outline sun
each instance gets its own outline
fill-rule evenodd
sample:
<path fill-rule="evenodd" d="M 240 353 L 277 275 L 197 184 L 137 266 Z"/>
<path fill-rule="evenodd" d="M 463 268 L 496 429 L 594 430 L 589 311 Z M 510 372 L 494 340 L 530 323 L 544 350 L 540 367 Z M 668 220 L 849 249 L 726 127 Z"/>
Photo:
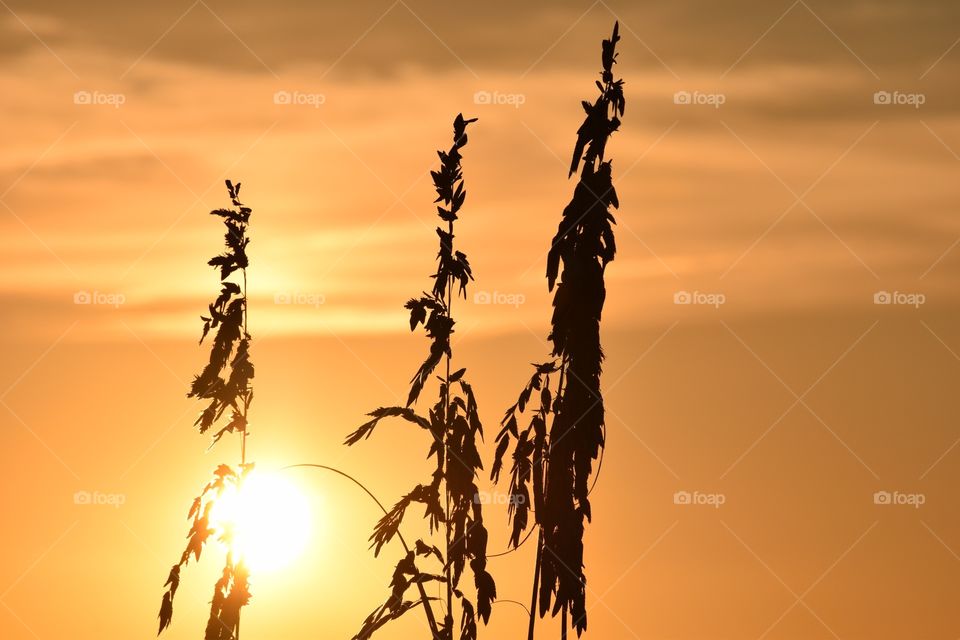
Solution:
<path fill-rule="evenodd" d="M 215 502 L 210 515 L 211 524 L 218 532 L 232 532 L 231 550 L 242 559 L 253 573 L 268 572 L 283 568 L 298 557 L 305 549 L 311 533 L 311 521 L 308 501 L 299 488 L 287 479 L 275 474 L 252 470 L 247 476 L 240 487 L 228 487 Z"/>

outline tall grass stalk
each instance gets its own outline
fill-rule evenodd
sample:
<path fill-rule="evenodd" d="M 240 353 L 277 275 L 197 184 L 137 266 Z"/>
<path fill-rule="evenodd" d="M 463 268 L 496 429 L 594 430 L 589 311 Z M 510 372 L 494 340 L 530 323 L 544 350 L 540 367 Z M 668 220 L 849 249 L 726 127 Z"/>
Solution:
<path fill-rule="evenodd" d="M 211 521 L 211 512 L 216 500 L 227 490 L 237 490 L 254 465 L 246 461 L 246 442 L 249 410 L 253 397 L 251 382 L 255 373 L 249 355 L 251 337 L 247 330 L 247 309 L 246 272 L 248 265 L 246 250 L 249 243 L 247 232 L 251 210 L 239 201 L 240 182 L 234 185 L 228 180 L 226 184 L 233 208 L 212 210 L 210 214 L 221 218 L 226 228 L 224 252 L 210 259 L 208 264 L 219 270 L 221 292 L 208 306 L 209 316 L 201 316 L 203 324 L 201 344 L 211 331 L 215 331 L 207 364 L 194 379 L 187 395 L 207 403 L 195 423 L 201 434 L 212 432 L 211 448 L 227 434 L 237 434 L 240 439 L 239 463 L 232 466 L 222 463 L 192 503 L 187 516 L 191 524 L 186 547 L 169 572 L 159 614 L 159 635 L 172 623 L 174 597 L 179 587 L 181 570 L 192 559 L 199 561 L 202 552 L 214 534 L 228 549 L 224 568 L 214 587 L 209 616 L 204 635 L 205 640 L 239 640 L 240 611 L 250 600 L 249 571 L 243 558 L 232 549 L 232 531 L 218 531 Z"/>
<path fill-rule="evenodd" d="M 473 122 L 458 115 L 454 122 L 453 142 L 448 151 L 439 151 L 440 169 L 431 172 L 437 197 L 439 251 L 432 289 L 407 302 L 411 331 L 422 325 L 430 343 L 428 355 L 412 378 L 406 406 L 380 407 L 368 415 L 372 418 L 347 437 L 347 446 L 369 437 L 383 418 L 398 417 L 429 434 L 428 458 L 436 458 L 430 480 L 411 489 L 379 520 L 370 538 L 375 556 L 398 533 L 409 505 L 422 503 L 431 536 L 442 537 L 442 547 L 420 538 L 395 567 L 389 597 L 366 618 L 354 639 L 367 639 L 377 630 L 416 607 L 423 608 L 434 639 L 452 640 L 455 628 L 454 610 L 460 605 L 459 639 L 474 640 L 477 635 L 477 617 L 487 624 L 497 587 L 486 569 L 487 534 L 475 480 L 482 465 L 477 445 L 483 434 L 474 393 L 465 376 L 466 369 L 452 370 L 451 336 L 454 332 L 453 303 L 458 293 L 464 297 L 473 275 L 466 254 L 454 248 L 455 224 L 466 197 L 461 166 L 461 150 L 467 143 L 466 127 Z M 415 411 L 413 407 L 438 367 L 438 397 L 425 416 Z M 435 598 L 426 597 L 424 585 L 438 582 L 445 590 L 442 622 L 433 609 Z M 460 580 L 468 564 L 474 577 L 475 599 L 462 590 Z M 419 600 L 405 600 L 405 594 L 412 585 L 418 586 Z M 430 573 L 420 567 L 431 562 L 437 569 Z"/>
<path fill-rule="evenodd" d="M 612 180 L 612 161 L 604 159 L 607 141 L 620 124 L 625 105 L 622 80 L 613 79 L 619 28 L 615 22 L 611 38 L 602 41 L 599 95 L 593 102 L 581 102 L 587 116 L 578 130 L 569 176 L 581 170 L 572 199 L 565 209 L 547 257 L 548 290 L 555 291 L 551 336 L 553 360 L 535 366 L 535 372 L 502 420 L 491 476 L 497 482 L 505 456 L 512 442 L 509 519 L 512 524 L 511 545 L 517 547 L 530 524 L 531 509 L 538 532 L 528 639 L 534 638 L 535 613 L 561 615 L 561 637 L 566 637 L 568 624 L 580 635 L 587 629 L 586 590 L 583 537 L 585 523 L 592 518 L 589 485 L 594 463 L 602 453 L 605 441 L 604 406 L 600 383 L 603 355 L 600 339 L 600 322 L 606 293 L 604 280 L 605 268 L 616 254 L 611 207 L 620 208 Z M 526 412 L 529 422 L 521 431 L 518 417 Z"/>

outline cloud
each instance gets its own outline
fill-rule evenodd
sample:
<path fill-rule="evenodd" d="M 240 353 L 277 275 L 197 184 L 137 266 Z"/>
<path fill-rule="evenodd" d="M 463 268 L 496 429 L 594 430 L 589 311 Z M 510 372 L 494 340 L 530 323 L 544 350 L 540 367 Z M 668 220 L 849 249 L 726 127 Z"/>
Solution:
<path fill-rule="evenodd" d="M 345 13 L 338 5 L 282 1 L 265 8 L 262 3 L 209 1 L 180 5 L 133 2 L 120 5 L 102 0 L 80 4 L 62 0 L 40 3 L 11 3 L 11 8 L 56 51 L 61 51 L 69 65 L 74 52 L 98 51 L 116 59 L 119 74 L 141 57 L 220 69 L 282 75 L 301 66 L 335 67 L 339 77 L 385 77 L 410 68 L 520 74 L 534 66 L 540 70 L 582 68 L 590 60 L 581 44 L 606 32 L 616 17 L 622 21 L 625 46 L 648 67 L 661 68 L 661 61 L 682 77 L 699 69 L 719 74 L 739 60 L 738 67 L 809 63 L 856 68 L 908 69 L 916 77 L 949 47 L 955 38 L 951 27 L 960 16 L 956 4 L 942 0 L 919 5 L 903 0 L 878 5 L 866 2 L 769 4 L 752 0 L 718 3 L 705 0 L 669 4 L 612 0 L 599 3 L 564 1 L 543 5 L 497 1 L 482 6 L 413 1 L 360 4 Z M 6 19 L 8 55 L 22 55 L 27 48 L 41 49 L 18 20 Z"/>
<path fill-rule="evenodd" d="M 348 330 L 381 331 L 402 316 L 402 302 L 427 285 L 435 254 L 433 195 L 427 173 L 450 136 L 450 118 L 459 111 L 480 117 L 464 160 L 469 196 L 458 239 L 471 257 L 479 290 L 525 296 L 525 305 L 462 307 L 481 332 L 543 326 L 550 309 L 542 277 L 544 253 L 574 184 L 565 175 L 582 99 L 592 96 L 598 38 L 610 26 L 600 4 L 522 79 L 517 70 L 535 62 L 534 43 L 494 38 L 516 28 L 485 17 L 463 33 L 463 43 L 487 37 L 478 79 L 399 5 L 325 78 L 333 57 L 261 54 L 269 66 L 284 71 L 277 80 L 258 63 L 216 66 L 199 46 L 178 41 L 176 56 L 158 45 L 122 80 L 134 42 L 158 36 L 174 17 L 158 6 L 114 35 L 93 37 L 125 17 L 127 7 L 107 16 L 96 3 L 84 17 L 65 5 L 48 4 L 23 15 L 82 76 L 75 79 L 46 49 L 32 45 L 12 59 L 0 84 L 0 115 L 13 126 L 0 155 L 0 210 L 1 248 L 18 276 L 0 283 L 0 297 L 41 316 L 54 307 L 67 316 L 76 311 L 64 303 L 76 289 L 125 292 L 131 321 L 164 333 L 185 335 L 216 281 L 203 262 L 218 249 L 220 229 L 204 212 L 225 204 L 223 178 L 241 180 L 256 221 L 253 229 L 257 300 L 267 305 L 278 291 L 325 295 L 321 313 L 272 308 L 268 315 L 290 331 L 323 331 L 320 316 Z M 943 145 L 959 148 L 953 85 L 929 75 L 922 109 L 873 103 L 874 90 L 894 87 L 905 66 L 884 67 L 880 85 L 832 37 L 835 57 L 829 65 L 799 49 L 790 57 L 758 49 L 756 63 L 739 65 L 722 81 L 715 46 L 727 47 L 750 29 L 720 33 L 730 17 L 640 5 L 645 30 L 686 18 L 691 29 L 671 31 L 684 43 L 714 18 L 717 26 L 697 67 L 678 65 L 679 79 L 656 62 L 632 33 L 625 36 L 619 70 L 627 79 L 627 114 L 610 147 L 623 208 L 618 214 L 620 255 L 610 269 L 612 306 L 607 318 L 613 326 L 660 321 L 675 311 L 670 305 L 643 308 L 645 293 L 665 301 L 676 288 L 714 287 L 727 278 L 741 290 L 742 313 L 760 314 L 794 306 L 802 289 L 804 305 L 823 307 L 858 295 L 864 280 L 916 281 L 960 234 L 952 215 L 954 159 Z M 243 39 L 248 30 L 281 51 L 286 44 L 266 36 L 315 8 L 263 14 L 244 4 L 224 8 L 224 17 Z M 526 38 L 558 37 L 576 17 L 574 5 L 567 5 Z M 722 92 L 723 106 L 676 104 L 677 91 Z M 367 75 L 356 64 L 373 50 L 397 64 L 390 73 Z M 807 32 L 788 17 L 767 37 L 781 44 Z M 75 103 L 76 91 L 124 96 L 121 105 Z M 224 36 L 251 57 L 223 25 L 202 23 L 210 49 Z M 348 27 L 319 22 L 308 41 L 327 47 L 323 29 L 342 34 Z M 430 20 L 453 30 L 455 7 L 431 9 Z M 201 37 L 190 13 L 175 29 L 181 38 Z M 938 289 L 951 262 L 950 254 L 925 279 Z M 845 27 L 858 13 L 848 6 L 831 16 Z M 529 18 L 539 10 L 519 7 L 501 15 Z M 885 25 L 898 15 L 887 7 L 875 20 Z M 422 65 L 420 40 L 437 55 Z M 43 329 L 37 322 L 18 325 L 27 335 Z M 838 269 L 844 277 L 829 278 L 822 265 Z M 812 184 L 803 204 L 791 205 Z M 23 29 L 7 18 L 5 30 Z M 933 20 L 922 11 L 913 20 Z"/>

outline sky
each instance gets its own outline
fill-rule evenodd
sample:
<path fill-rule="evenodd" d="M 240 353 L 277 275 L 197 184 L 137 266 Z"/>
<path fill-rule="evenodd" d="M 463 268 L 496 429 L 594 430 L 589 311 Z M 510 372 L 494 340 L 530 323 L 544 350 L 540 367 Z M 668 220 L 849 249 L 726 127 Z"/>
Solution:
<path fill-rule="evenodd" d="M 584 99 L 594 99 L 601 39 L 620 21 L 618 75 L 626 79 L 626 114 L 608 146 L 621 205 L 603 323 L 608 441 L 585 540 L 590 638 L 956 638 L 960 572 L 960 432 L 956 389 L 960 379 L 960 225 L 956 213 L 960 159 L 960 6 L 946 2 L 653 2 L 444 3 L 403 0 L 349 4 L 224 2 L 129 3 L 0 0 L 0 348 L 0 499 L 4 508 L 0 562 L 0 638 L 153 638 L 165 574 L 184 546 L 187 506 L 218 463 L 236 459 L 235 442 L 213 448 L 191 426 L 200 407 L 183 396 L 205 357 L 198 317 L 219 285 L 206 260 L 220 248 L 220 226 L 206 211 L 228 205 L 223 179 L 243 182 L 242 199 L 252 208 L 249 289 L 256 380 L 249 453 L 263 469 L 307 462 L 334 465 L 360 478 L 389 504 L 429 472 L 424 443 L 398 425 L 349 450 L 341 442 L 374 407 L 400 402 L 428 344 L 408 329 L 403 302 L 428 287 L 437 246 L 430 170 L 449 141 L 455 114 L 478 118 L 463 154 L 467 197 L 457 236 L 477 276 L 466 300 L 456 303 L 455 365 L 469 368 L 486 428 L 485 461 L 500 417 L 548 349 L 550 300 L 544 276 L 546 250 L 574 186 L 566 174 Z M 314 539 L 295 566 L 255 578 L 253 601 L 243 615 L 244 638 L 349 637 L 386 593 L 395 555 L 372 556 L 365 543 L 378 511 L 356 488 L 330 473 L 285 470 L 311 501 Z M 199 637 L 219 564 L 216 551 L 186 570 L 169 639 Z M 489 562 L 502 599 L 528 603 L 533 555 L 526 548 Z M 527 625 L 520 604 L 497 604 L 485 637 L 514 637 Z M 492 553 L 508 543 L 505 505 L 487 507 Z M 380 638 L 422 635 L 422 621 L 412 614 Z M 119 497 L 120 506 L 76 503 L 78 491 Z M 556 635 L 557 623 L 540 622 L 543 637 Z M 505 492 L 481 477 L 484 491 Z"/>

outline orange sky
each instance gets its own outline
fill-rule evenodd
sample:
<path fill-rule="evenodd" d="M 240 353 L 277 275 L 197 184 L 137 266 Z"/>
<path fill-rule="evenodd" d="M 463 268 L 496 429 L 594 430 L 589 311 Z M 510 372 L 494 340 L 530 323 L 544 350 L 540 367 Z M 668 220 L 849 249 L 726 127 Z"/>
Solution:
<path fill-rule="evenodd" d="M 617 260 L 609 266 L 604 329 L 609 443 L 586 539 L 590 638 L 956 638 L 959 634 L 960 517 L 954 491 L 960 479 L 956 390 L 960 377 L 958 170 L 960 155 L 958 6 L 944 2 L 561 2 L 541 5 L 377 2 L 334 8 L 291 2 L 76 3 L 0 1 L 0 261 L 0 342 L 0 494 L 5 510 L 0 568 L 0 638 L 153 638 L 165 572 L 182 548 L 185 508 L 214 465 L 235 454 L 229 444 L 210 453 L 190 425 L 199 407 L 183 396 L 206 351 L 197 347 L 198 317 L 218 283 L 204 262 L 219 245 L 220 228 L 205 212 L 227 204 L 223 178 L 244 182 L 243 199 L 253 207 L 250 328 L 257 371 L 251 452 L 264 468 L 305 461 L 334 464 L 360 476 L 388 503 L 424 474 L 425 442 L 410 442 L 399 426 L 350 451 L 339 444 L 368 410 L 400 399 L 427 343 L 408 332 L 402 302 L 428 285 L 436 243 L 429 171 L 457 113 L 479 117 L 463 155 L 468 197 L 457 236 L 478 277 L 471 291 L 520 304 L 457 303 L 456 364 L 470 369 L 489 436 L 535 362 L 546 357 L 550 301 L 543 278 L 545 250 L 574 185 L 565 176 L 583 98 L 592 98 L 601 40 L 621 20 L 620 75 L 628 81 L 625 123 L 609 145 L 620 201 Z M 297 471 L 294 479 L 313 499 L 318 539 L 295 568 L 259 578 L 242 626 L 246 638 L 348 637 L 384 594 L 395 556 L 372 559 L 364 541 L 378 514 L 355 489 L 333 476 Z M 169 639 L 198 638 L 218 563 L 211 558 L 186 573 Z M 526 549 L 489 563 L 503 597 L 528 602 L 532 554 Z M 517 637 L 526 622 L 519 606 L 497 605 L 487 638 Z M 124 495 L 121 508 L 73 504 L 77 490 Z M 506 544 L 505 509 L 488 508 L 492 553 Z M 922 507 L 873 504 L 876 491 L 924 495 Z M 720 508 L 673 503 L 681 491 L 724 496 Z M 423 631 L 414 615 L 380 637 L 401 639 Z M 724 304 L 674 304 L 683 292 Z M 120 304 L 74 304 L 77 293 Z M 897 293 L 893 305 L 874 304 L 877 292 Z M 388 453 L 410 464 L 385 464 Z"/>

